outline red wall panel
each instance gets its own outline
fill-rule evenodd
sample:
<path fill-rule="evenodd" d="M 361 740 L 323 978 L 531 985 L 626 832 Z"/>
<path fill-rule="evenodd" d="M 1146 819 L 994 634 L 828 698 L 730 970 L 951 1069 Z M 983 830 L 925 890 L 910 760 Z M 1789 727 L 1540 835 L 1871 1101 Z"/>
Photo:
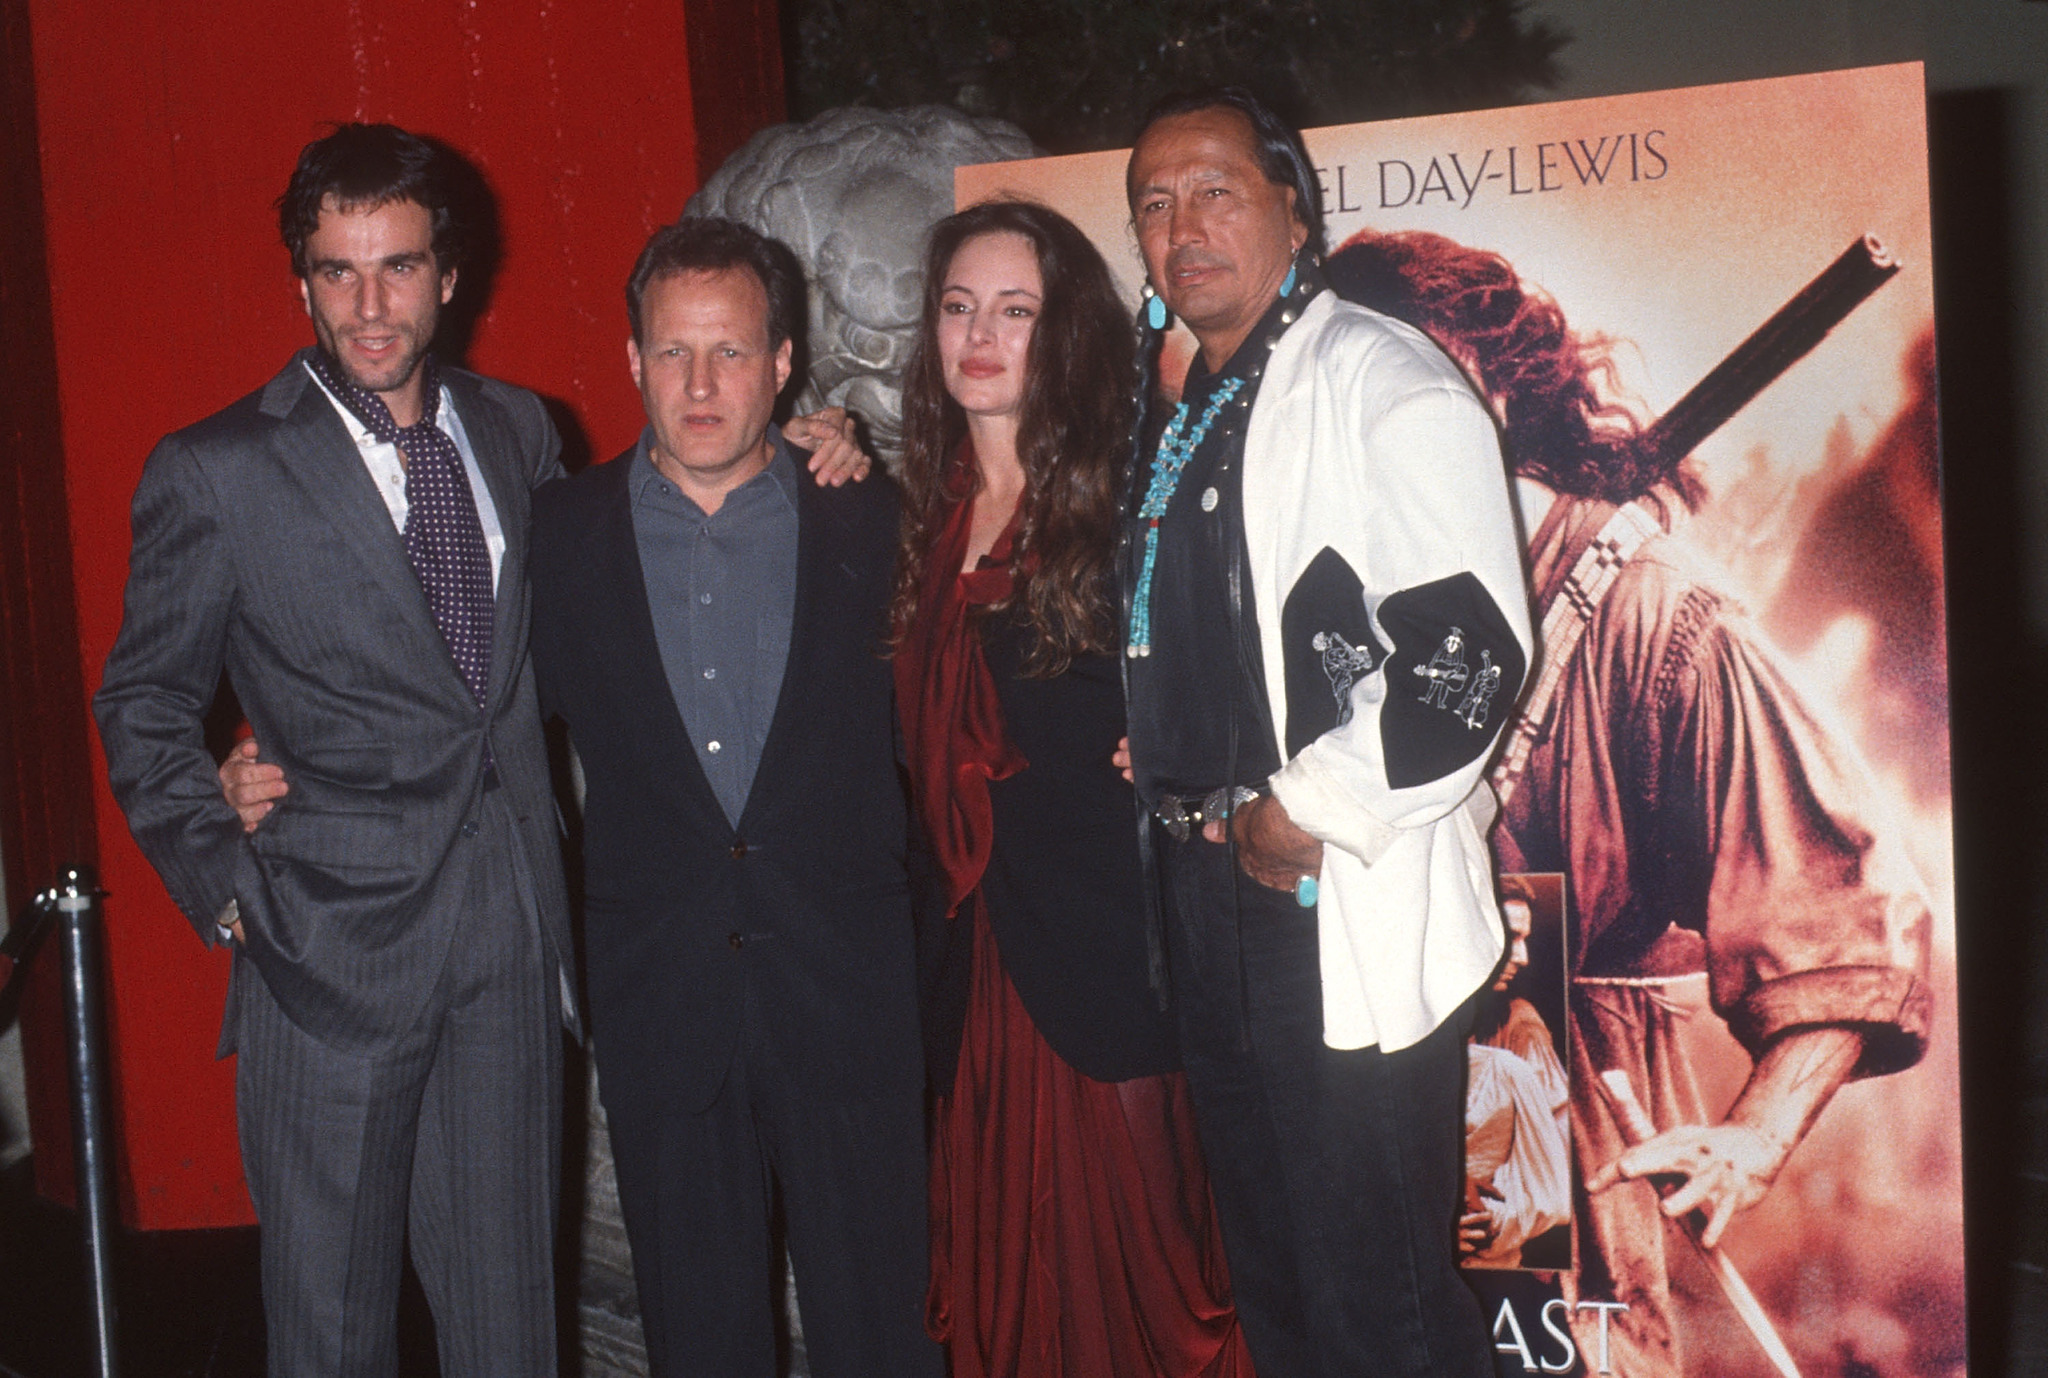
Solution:
<path fill-rule="evenodd" d="M 25 0 L 0 0 L 0 783 L 0 854 L 7 868 L 6 914 L 11 916 L 64 865 L 95 858 L 93 789 L 85 763 L 90 756 L 74 611 L 72 564 L 45 248 L 32 57 Z M 29 1087 L 45 1157 L 68 1162 L 71 1144 L 63 1084 L 62 989 L 53 949 L 21 974 L 25 1051 L 41 1072 Z"/>
<path fill-rule="evenodd" d="M 699 179 L 695 90 L 728 132 L 780 119 L 780 87 L 753 78 L 693 86 L 692 68 L 759 74 L 761 34 L 748 34 L 742 61 L 724 65 L 692 51 L 693 21 L 678 0 L 305 0 L 285 7 L 268 0 L 30 0 L 57 387 L 76 586 L 76 640 L 88 695 L 118 626 L 128 544 L 127 503 L 152 442 L 261 385 L 310 336 L 271 209 L 301 146 L 333 120 L 387 120 L 442 139 L 471 156 L 494 189 L 503 232 L 503 259 L 468 362 L 560 401 L 559 415 L 599 459 L 632 442 L 641 414 L 625 368 L 622 283 L 646 234 L 677 213 Z M 109 918 L 109 964 L 124 1185 L 131 1222 L 144 1228 L 223 1225 L 248 1220 L 233 1132 L 231 1065 L 212 1062 L 227 959 L 201 949 L 135 847 L 106 789 L 95 738 L 90 761 Z M 44 1189 L 68 1196 L 69 1155 L 37 1153 Z M 39 1145 L 58 1141 L 47 1113 L 36 1120 Z"/>

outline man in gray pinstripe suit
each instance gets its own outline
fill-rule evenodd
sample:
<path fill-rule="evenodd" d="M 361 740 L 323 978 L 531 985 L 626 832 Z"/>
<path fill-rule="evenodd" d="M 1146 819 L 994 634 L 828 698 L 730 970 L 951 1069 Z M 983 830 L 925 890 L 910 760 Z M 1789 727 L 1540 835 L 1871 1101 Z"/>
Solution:
<path fill-rule="evenodd" d="M 559 1163 L 561 1024 L 574 1018 L 563 974 L 570 952 L 557 830 L 528 657 L 527 532 L 530 489 L 560 473 L 557 434 L 533 394 L 434 362 L 426 351 L 454 286 L 463 241 L 445 152 L 390 126 L 347 125 L 305 148 L 279 211 L 316 340 L 259 391 L 158 444 L 133 500 L 134 544 L 122 626 L 94 701 L 114 788 L 139 843 L 202 938 L 235 952 L 221 1051 L 238 1053 L 237 1100 L 245 1170 L 260 1220 L 271 1373 L 381 1374 L 396 1368 L 395 1304 L 406 1239 L 434 1312 L 444 1374 L 513 1378 L 556 1371 L 551 1255 Z M 201 728 L 223 669 L 282 780 L 267 816 L 249 832 L 223 795 Z"/>

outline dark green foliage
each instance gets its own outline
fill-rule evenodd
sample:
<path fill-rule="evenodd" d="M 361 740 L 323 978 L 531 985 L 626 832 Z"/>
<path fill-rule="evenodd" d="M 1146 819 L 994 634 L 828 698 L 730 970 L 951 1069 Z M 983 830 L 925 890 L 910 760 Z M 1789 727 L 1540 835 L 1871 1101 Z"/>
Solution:
<path fill-rule="evenodd" d="M 790 0 L 794 32 L 792 114 L 801 120 L 835 105 L 898 106 L 937 102 L 1015 122 L 1048 150 L 1067 152 L 1123 145 L 1146 107 L 1169 91 L 1233 82 L 1250 87 L 1302 127 L 1513 103 L 1557 81 L 1553 58 L 1568 36 L 1549 23 L 1523 17 L 1523 0 Z"/>

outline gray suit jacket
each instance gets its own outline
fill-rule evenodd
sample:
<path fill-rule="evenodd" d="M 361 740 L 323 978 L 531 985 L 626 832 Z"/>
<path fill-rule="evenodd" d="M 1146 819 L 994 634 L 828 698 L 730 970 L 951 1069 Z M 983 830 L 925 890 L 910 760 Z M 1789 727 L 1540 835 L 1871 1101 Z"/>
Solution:
<path fill-rule="evenodd" d="M 407 1027 L 428 999 L 451 940 L 463 867 L 448 864 L 476 834 L 488 733 L 499 780 L 517 818 L 542 931 L 565 968 L 570 951 L 558 829 L 528 655 L 527 539 L 531 488 L 560 474 L 558 435 L 536 396 L 455 368 L 441 370 L 507 536 L 497 593 L 489 701 L 481 714 L 439 633 L 390 517 L 343 422 L 296 357 L 264 389 L 159 443 L 147 462 L 133 502 L 133 546 L 122 624 L 94 702 L 114 792 L 142 849 L 203 939 L 216 942 L 215 915 L 236 898 L 247 941 L 236 962 L 249 961 L 294 1023 L 332 1046 L 369 1051 Z M 224 800 L 201 727 L 225 668 L 265 756 L 283 767 L 291 792 L 251 835 Z"/>

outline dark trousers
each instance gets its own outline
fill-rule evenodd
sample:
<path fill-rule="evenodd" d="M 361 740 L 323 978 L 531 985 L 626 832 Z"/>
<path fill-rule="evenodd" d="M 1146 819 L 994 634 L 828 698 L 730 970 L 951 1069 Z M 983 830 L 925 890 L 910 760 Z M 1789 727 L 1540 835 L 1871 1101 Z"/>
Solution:
<path fill-rule="evenodd" d="M 253 967 L 237 957 L 237 1107 L 245 1174 L 259 1216 L 262 1283 L 271 1375 L 389 1375 L 397 1372 L 396 1310 L 406 1242 L 434 1315 L 442 1373 L 450 1378 L 536 1378 L 557 1373 L 553 1293 L 553 1251 L 559 1175 L 562 1065 L 560 985 L 540 935 L 520 844 L 500 793 L 485 795 L 480 833 L 457 848 L 452 864 L 468 865 L 467 895 L 438 984 L 416 1023 L 371 1054 L 342 1053 L 308 1036 L 281 1011 Z"/>
<path fill-rule="evenodd" d="M 1324 1045 L 1316 915 L 1287 894 L 1265 889 L 1236 871 L 1229 848 L 1199 839 L 1177 843 L 1157 832 L 1170 956 L 1182 1051 L 1223 1234 L 1237 1308 L 1260 1378 L 1492 1378 L 1493 1354 L 1481 1310 L 1455 1268 L 1455 1225 L 1462 1194 L 1464 1048 L 1470 1005 L 1420 1043 L 1389 1055 L 1372 1048 L 1339 1052 Z"/>
<path fill-rule="evenodd" d="M 805 1049 L 789 1030 L 792 1012 L 764 1008 L 750 988 L 744 1003 L 739 1050 L 714 1103 L 692 1112 L 659 1091 L 663 1069 L 599 1042 L 600 1089 L 609 1119 L 621 1207 L 630 1245 L 652 1375 L 656 1378 L 771 1378 L 775 1371 L 775 1289 L 770 1239 L 771 1186 L 780 1186 L 807 1354 L 817 1378 L 939 1378 L 942 1352 L 923 1330 L 923 1304 L 928 1279 L 925 1133 L 917 1047 L 905 1047 L 905 1074 L 883 1087 L 838 1085 L 807 1072 Z"/>

